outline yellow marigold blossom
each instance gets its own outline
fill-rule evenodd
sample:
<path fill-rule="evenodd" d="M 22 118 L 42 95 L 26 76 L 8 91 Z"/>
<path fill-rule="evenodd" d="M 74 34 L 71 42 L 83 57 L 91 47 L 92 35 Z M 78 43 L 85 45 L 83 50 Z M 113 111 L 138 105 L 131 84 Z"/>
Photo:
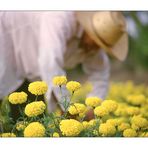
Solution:
<path fill-rule="evenodd" d="M 10 103 L 15 104 L 21 104 L 26 102 L 27 101 L 27 97 L 28 95 L 24 92 L 15 92 L 11 94 L 10 94 L 8 99 Z"/>
<path fill-rule="evenodd" d="M 104 136 L 112 136 L 116 133 L 116 129 L 115 126 L 111 125 L 113 124 L 106 123 L 102 123 L 101 125 L 100 123 L 99 129 L 99 133 L 103 135 Z"/>
<path fill-rule="evenodd" d="M 148 126 L 148 122 L 147 119 L 144 118 L 140 116 L 135 116 L 131 119 L 131 123 L 136 125 L 137 126 L 141 128 L 143 128 Z"/>
<path fill-rule="evenodd" d="M 138 115 L 140 113 L 140 109 L 137 107 L 127 107 L 126 110 L 128 115 Z"/>
<path fill-rule="evenodd" d="M 118 105 L 117 102 L 116 102 L 112 100 L 106 100 L 102 102 L 101 106 L 105 107 L 109 112 L 113 112 L 117 109 Z"/>
<path fill-rule="evenodd" d="M 131 124 L 131 128 L 135 130 L 136 131 L 140 129 L 141 128 L 134 124 Z"/>
<path fill-rule="evenodd" d="M 144 136 L 144 137 L 148 137 L 148 132 L 146 132 Z"/>
<path fill-rule="evenodd" d="M 83 125 L 78 121 L 73 119 L 65 119 L 67 120 L 62 120 L 60 123 L 60 129 L 63 135 L 68 136 L 78 136 L 83 129 Z"/>
<path fill-rule="evenodd" d="M 88 129 L 90 126 L 89 122 L 85 121 L 83 121 L 82 124 L 84 129 Z"/>
<path fill-rule="evenodd" d="M 112 124 L 113 126 L 117 126 L 121 124 L 123 122 L 122 119 L 118 118 L 120 119 L 116 118 L 114 119 L 108 119 L 106 123 Z"/>
<path fill-rule="evenodd" d="M 74 103 L 74 104 L 70 106 L 68 110 L 71 115 L 74 115 L 82 113 L 86 110 L 86 106 L 84 104 L 78 103 Z"/>
<path fill-rule="evenodd" d="M 123 131 L 129 128 L 130 128 L 130 124 L 128 123 L 123 123 L 125 122 L 121 123 L 118 127 L 119 132 L 120 131 Z"/>
<path fill-rule="evenodd" d="M 86 107 L 85 110 L 83 112 L 79 113 L 79 117 L 82 118 L 85 116 L 88 110 Z"/>
<path fill-rule="evenodd" d="M 16 124 L 16 129 L 19 131 L 21 131 L 25 129 L 28 123 L 28 122 L 21 121 Z"/>
<path fill-rule="evenodd" d="M 25 128 L 24 133 L 24 137 L 44 137 L 45 135 L 45 128 L 41 123 L 37 122 L 33 122 L 31 123 Z"/>
<path fill-rule="evenodd" d="M 99 117 L 102 117 L 109 114 L 108 110 L 104 107 L 103 106 L 99 106 L 94 109 L 94 114 Z"/>
<path fill-rule="evenodd" d="M 7 137 L 15 137 L 17 136 L 13 133 L 2 133 L 0 136 L 0 137 L 4 137 L 2 138 Z"/>
<path fill-rule="evenodd" d="M 60 137 L 59 133 L 55 132 L 53 133 L 53 137 Z"/>
<path fill-rule="evenodd" d="M 136 131 L 133 129 L 129 128 L 129 129 L 124 130 L 123 135 L 125 137 L 136 137 L 137 135 Z"/>
<path fill-rule="evenodd" d="M 53 84 L 58 86 L 65 85 L 67 82 L 67 80 L 66 76 L 55 76 L 53 79 Z"/>
<path fill-rule="evenodd" d="M 97 121 L 98 120 L 93 119 L 89 121 L 89 126 L 92 127 L 96 125 Z"/>
<path fill-rule="evenodd" d="M 44 102 L 42 101 L 37 101 L 30 103 L 26 105 L 25 110 L 25 114 L 29 117 L 37 116 L 41 114 L 45 111 L 46 106 Z"/>
<path fill-rule="evenodd" d="M 70 81 L 66 84 L 66 88 L 71 92 L 74 92 L 81 88 L 81 84 L 78 82 L 74 81 Z"/>
<path fill-rule="evenodd" d="M 35 95 L 42 95 L 46 93 L 48 89 L 48 87 L 46 83 L 47 82 L 41 81 L 38 81 L 30 83 L 28 88 L 29 92 L 30 92 Z"/>
<path fill-rule="evenodd" d="M 101 104 L 102 101 L 103 100 L 97 97 L 88 97 L 87 99 L 86 97 L 85 104 L 88 106 L 95 107 Z"/>
<path fill-rule="evenodd" d="M 140 105 L 145 103 L 146 99 L 144 95 L 140 94 L 141 95 L 131 95 L 127 96 L 127 101 L 133 105 Z"/>

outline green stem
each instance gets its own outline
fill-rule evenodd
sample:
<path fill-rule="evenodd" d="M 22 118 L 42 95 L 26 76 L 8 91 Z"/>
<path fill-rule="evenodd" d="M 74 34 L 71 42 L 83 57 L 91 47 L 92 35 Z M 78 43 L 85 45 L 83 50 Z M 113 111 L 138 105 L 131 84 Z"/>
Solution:
<path fill-rule="evenodd" d="M 38 94 L 35 99 L 36 102 L 38 98 Z"/>

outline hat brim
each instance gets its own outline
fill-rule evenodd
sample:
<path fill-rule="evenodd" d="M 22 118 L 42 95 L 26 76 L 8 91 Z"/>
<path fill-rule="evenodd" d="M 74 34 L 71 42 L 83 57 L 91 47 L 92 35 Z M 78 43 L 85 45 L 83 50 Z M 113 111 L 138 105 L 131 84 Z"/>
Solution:
<path fill-rule="evenodd" d="M 86 12 L 84 11 L 82 12 L 76 12 L 76 15 L 79 22 L 84 28 L 84 29 L 89 35 L 96 43 L 97 44 L 107 52 L 111 55 L 118 59 L 118 60 L 123 61 L 126 59 L 128 51 L 128 36 L 127 32 L 124 33 L 113 47 L 109 47 L 103 42 L 102 41 L 97 35 L 94 31 L 92 24 L 92 18 L 95 12 L 96 13 L 95 11 L 90 12 Z M 99 13 L 98 11 L 97 13 Z"/>

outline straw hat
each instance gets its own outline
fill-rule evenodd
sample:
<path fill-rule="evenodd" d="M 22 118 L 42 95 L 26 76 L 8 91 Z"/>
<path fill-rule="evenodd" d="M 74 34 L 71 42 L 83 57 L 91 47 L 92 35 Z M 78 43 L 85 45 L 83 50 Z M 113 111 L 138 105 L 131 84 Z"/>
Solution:
<path fill-rule="evenodd" d="M 124 61 L 127 55 L 128 51 L 128 36 L 126 26 L 126 22 L 124 17 L 121 12 L 116 12 L 102 11 L 104 12 L 98 11 L 92 11 L 84 12 L 86 11 L 82 11 L 80 12 L 76 12 L 76 16 L 79 22 L 84 28 L 84 29 L 97 44 L 102 48 L 115 57 L 121 61 Z"/>

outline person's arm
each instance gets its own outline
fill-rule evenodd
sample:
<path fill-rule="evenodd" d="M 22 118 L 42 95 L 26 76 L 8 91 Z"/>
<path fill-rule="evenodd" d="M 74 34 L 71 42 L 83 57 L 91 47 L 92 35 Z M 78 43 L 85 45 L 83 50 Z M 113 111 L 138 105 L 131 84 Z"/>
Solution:
<path fill-rule="evenodd" d="M 56 12 L 58 13 L 53 14 L 52 18 L 49 14 L 49 18 L 45 17 L 42 21 L 39 32 L 40 37 L 38 43 L 39 41 L 39 59 L 38 59 L 40 71 L 41 79 L 47 82 L 49 87 L 46 97 L 47 95 L 48 107 L 49 111 L 52 111 L 52 106 L 53 100 L 51 99 L 52 93 L 53 93 L 56 98 L 58 102 L 61 101 L 60 91 L 58 87 L 54 86 L 52 82 L 53 77 L 59 75 L 66 75 L 66 73 L 63 69 L 64 65 L 64 55 L 66 48 L 66 43 L 71 34 L 71 26 L 73 26 L 69 23 L 73 21 L 68 21 L 70 18 L 71 14 L 69 14 L 65 12 L 60 13 Z"/>
<path fill-rule="evenodd" d="M 88 94 L 88 97 L 95 96 L 96 96 L 102 99 L 106 99 L 105 98 L 107 94 L 109 82 L 110 70 L 110 66 L 109 59 L 105 52 L 104 51 L 100 49 L 98 53 L 92 57 L 89 58 L 85 60 L 84 64 L 83 62 L 83 67 L 84 71 L 88 76 L 88 81 L 91 82 L 92 86 L 93 86 L 93 90 Z"/>

